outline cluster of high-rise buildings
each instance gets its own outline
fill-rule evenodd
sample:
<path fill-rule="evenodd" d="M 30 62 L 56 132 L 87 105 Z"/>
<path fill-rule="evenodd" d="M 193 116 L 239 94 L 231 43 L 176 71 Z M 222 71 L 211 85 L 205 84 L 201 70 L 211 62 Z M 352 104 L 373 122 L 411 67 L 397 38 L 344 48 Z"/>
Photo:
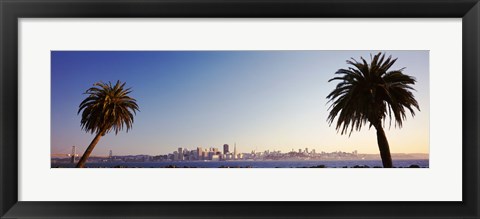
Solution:
<path fill-rule="evenodd" d="M 233 150 L 228 144 L 224 144 L 223 147 L 212 147 L 206 148 L 198 147 L 195 149 L 191 150 L 187 148 L 180 147 L 176 150 L 170 153 L 161 155 L 118 155 L 114 156 L 112 150 L 110 150 L 108 156 L 91 156 L 88 162 L 152 162 L 175 161 L 202 161 L 206 160 L 213 161 L 230 161 L 241 160 L 246 161 L 253 160 L 257 161 L 268 160 L 334 160 L 342 159 L 340 160 L 362 159 L 356 150 L 350 153 L 338 151 L 328 153 L 323 151 L 317 153 L 315 149 L 309 150 L 309 148 L 299 149 L 292 149 L 289 152 L 283 153 L 279 150 L 266 150 L 262 152 L 253 150 L 250 152 L 246 152 L 242 153 L 237 150 L 236 144 L 234 144 Z M 67 162 L 73 163 L 76 161 L 69 158 L 52 158 L 52 163 L 60 162 L 58 163 Z"/>
<path fill-rule="evenodd" d="M 222 160 L 236 160 L 243 159 L 243 154 L 237 153 L 236 144 L 234 146 L 233 151 L 230 150 L 230 146 L 227 144 L 223 144 L 223 150 L 213 147 L 207 148 L 197 147 L 196 150 L 190 150 L 186 148 L 179 147 L 176 151 L 167 155 L 167 159 L 175 161 L 192 160 L 211 160 L 215 161 Z"/>
<path fill-rule="evenodd" d="M 246 153 L 241 153 L 237 151 L 236 143 L 234 146 L 233 152 L 228 144 L 223 144 L 223 150 L 215 147 L 205 148 L 199 147 L 195 150 L 190 150 L 186 148 L 180 147 L 175 151 L 166 155 L 160 155 L 155 157 L 155 159 L 174 161 L 184 161 L 207 160 L 218 161 L 241 160 L 293 160 L 328 159 L 349 159 L 358 158 L 358 152 L 354 151 L 351 153 L 342 152 L 340 151 L 328 153 L 322 151 L 318 153 L 314 149 L 310 150 L 308 148 L 295 150 L 293 148 L 290 152 L 282 153 L 279 149 L 278 151 L 274 150 L 273 151 L 267 150 L 263 152 L 258 152 L 254 150 Z"/>

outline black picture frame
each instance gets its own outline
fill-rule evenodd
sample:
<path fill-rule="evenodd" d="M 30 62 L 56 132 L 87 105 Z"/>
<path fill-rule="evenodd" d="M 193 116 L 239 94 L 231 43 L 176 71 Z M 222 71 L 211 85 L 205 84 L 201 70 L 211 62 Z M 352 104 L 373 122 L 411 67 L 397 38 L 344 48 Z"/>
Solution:
<path fill-rule="evenodd" d="M 0 112 L 0 217 L 5 218 L 143 218 L 278 218 L 459 218 L 480 218 L 479 207 L 479 153 L 478 140 L 479 110 L 479 56 L 480 6 L 477 0 L 238 0 L 120 0 L 116 1 L 102 0 L 0 0 L 1 37 Z M 462 18 L 463 62 L 462 96 L 463 160 L 463 202 L 457 202 L 28 202 L 18 201 L 18 64 L 18 18 L 71 18 L 102 18 L 135 17 L 206 17 L 219 18 L 234 17 L 283 18 L 302 17 L 355 18 L 359 17 L 382 18 Z"/>

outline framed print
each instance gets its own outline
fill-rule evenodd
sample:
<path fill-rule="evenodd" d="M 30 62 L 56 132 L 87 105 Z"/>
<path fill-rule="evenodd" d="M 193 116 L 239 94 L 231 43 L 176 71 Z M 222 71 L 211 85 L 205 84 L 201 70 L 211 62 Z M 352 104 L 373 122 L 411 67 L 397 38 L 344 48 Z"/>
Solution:
<path fill-rule="evenodd" d="M 1 2 L 1 129 L 0 216 L 7 218 L 52 217 L 145 218 L 216 217 L 229 218 L 300 217 L 323 218 L 478 218 L 478 166 L 478 73 L 479 1 L 321 1 L 177 1 L 42 1 L 5 1 Z"/>

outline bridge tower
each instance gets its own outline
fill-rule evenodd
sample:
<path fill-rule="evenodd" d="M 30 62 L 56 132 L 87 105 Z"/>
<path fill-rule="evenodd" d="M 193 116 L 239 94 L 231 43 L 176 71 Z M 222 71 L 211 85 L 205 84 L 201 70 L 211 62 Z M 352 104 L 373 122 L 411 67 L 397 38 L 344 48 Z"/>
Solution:
<path fill-rule="evenodd" d="M 72 146 L 71 161 L 71 163 L 75 163 L 76 151 L 76 147 L 74 146 Z"/>

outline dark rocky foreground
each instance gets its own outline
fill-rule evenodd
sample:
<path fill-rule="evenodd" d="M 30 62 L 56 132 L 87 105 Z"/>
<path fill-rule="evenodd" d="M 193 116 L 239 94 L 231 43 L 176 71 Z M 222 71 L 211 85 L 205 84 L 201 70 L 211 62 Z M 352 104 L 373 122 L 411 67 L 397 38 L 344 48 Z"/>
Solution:
<path fill-rule="evenodd" d="M 380 166 L 375 166 L 371 167 L 367 165 L 356 165 L 352 167 L 345 166 L 341 167 L 330 167 L 323 165 L 316 165 L 318 166 L 302 167 L 290 167 L 293 168 L 383 168 Z M 187 166 L 186 166 L 166 165 L 168 166 L 160 167 L 147 167 L 150 168 L 201 168 L 203 167 Z M 226 166 L 222 165 L 217 168 L 254 168 L 251 166 Z M 134 167 L 118 165 L 113 167 L 107 167 L 110 168 L 146 168 L 144 167 Z M 393 167 L 396 168 L 422 168 L 418 165 L 411 165 L 407 167 Z M 282 168 L 280 167 L 274 167 L 277 168 Z"/>
<path fill-rule="evenodd" d="M 99 163 L 91 162 L 86 164 L 85 168 L 382 168 L 383 166 L 381 160 L 325 160 L 323 161 L 182 161 L 160 162 L 103 162 Z M 398 168 L 429 168 L 429 160 L 396 160 L 393 165 Z M 70 163 L 52 163 L 51 168 L 75 168 L 75 165 Z"/>

